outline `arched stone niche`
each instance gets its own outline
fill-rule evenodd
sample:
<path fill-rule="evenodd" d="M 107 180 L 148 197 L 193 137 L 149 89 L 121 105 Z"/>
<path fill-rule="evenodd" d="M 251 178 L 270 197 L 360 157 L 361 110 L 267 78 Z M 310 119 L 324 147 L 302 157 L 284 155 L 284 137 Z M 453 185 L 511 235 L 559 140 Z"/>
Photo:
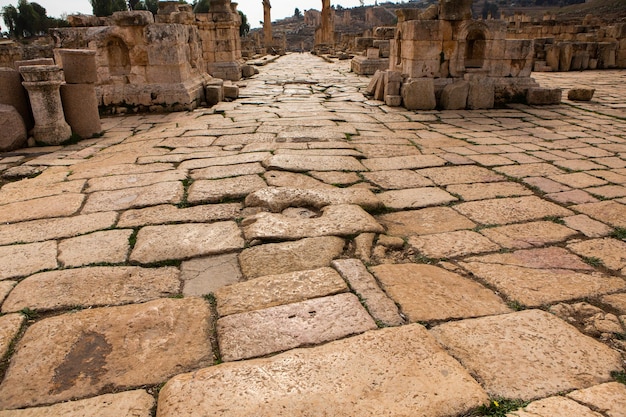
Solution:
<path fill-rule="evenodd" d="M 109 72 L 110 76 L 115 78 L 128 76 L 131 71 L 131 64 L 129 50 L 125 42 L 120 38 L 116 36 L 112 36 L 105 43 Z"/>

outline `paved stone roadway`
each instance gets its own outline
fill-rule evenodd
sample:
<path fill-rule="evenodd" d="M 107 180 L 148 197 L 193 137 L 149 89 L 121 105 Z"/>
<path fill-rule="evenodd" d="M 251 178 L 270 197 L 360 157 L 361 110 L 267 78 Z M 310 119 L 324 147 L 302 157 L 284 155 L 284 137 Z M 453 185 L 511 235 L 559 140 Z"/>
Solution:
<path fill-rule="evenodd" d="M 626 385 L 614 381 L 624 377 L 626 294 L 626 71 L 614 71 L 536 75 L 544 85 L 597 87 L 594 102 L 545 107 L 517 105 L 490 111 L 411 112 L 366 99 L 361 93 L 368 80 L 348 72 L 349 62 L 328 63 L 311 55 L 293 53 L 263 68 L 261 74 L 248 81 L 239 100 L 188 113 L 122 116 L 104 119 L 105 136 L 64 147 L 40 148 L 0 155 L 0 169 L 5 179 L 0 192 L 0 350 L 1 355 L 0 416 L 461 416 L 496 398 L 522 399 L 531 403 L 515 416 L 626 416 Z"/>

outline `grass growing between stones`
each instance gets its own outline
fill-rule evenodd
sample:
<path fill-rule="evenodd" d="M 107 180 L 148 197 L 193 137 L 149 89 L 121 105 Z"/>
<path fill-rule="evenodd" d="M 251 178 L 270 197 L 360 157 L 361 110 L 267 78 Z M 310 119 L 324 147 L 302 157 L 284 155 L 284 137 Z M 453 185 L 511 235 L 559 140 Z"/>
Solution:
<path fill-rule="evenodd" d="M 622 371 L 612 371 L 611 374 L 611 376 L 615 381 L 620 383 L 626 385 L 626 372 Z"/>
<path fill-rule="evenodd" d="M 596 257 L 582 257 L 582 260 L 589 265 L 595 267 L 600 267 L 604 266 L 603 262 L 600 258 Z"/>
<path fill-rule="evenodd" d="M 621 240 L 626 241 L 626 228 L 616 227 L 610 235 L 610 237 Z"/>
<path fill-rule="evenodd" d="M 517 400 L 500 398 L 490 399 L 489 405 L 485 405 L 481 406 L 468 416 L 480 416 L 501 417 L 505 417 L 509 413 L 513 411 L 517 410 L 526 406 L 529 402 L 521 400 Z"/>

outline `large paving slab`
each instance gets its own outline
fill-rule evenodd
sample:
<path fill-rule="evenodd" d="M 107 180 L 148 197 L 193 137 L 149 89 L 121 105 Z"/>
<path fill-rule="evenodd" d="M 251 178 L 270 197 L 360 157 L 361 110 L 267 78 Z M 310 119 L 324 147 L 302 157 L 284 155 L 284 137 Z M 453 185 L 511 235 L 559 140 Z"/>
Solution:
<path fill-rule="evenodd" d="M 605 238 L 601 239 L 593 239 L 585 241 L 573 242 L 566 246 L 575 253 L 582 257 L 599 260 L 607 268 L 614 271 L 621 271 L 622 275 L 626 275 L 626 241 L 610 238 Z"/>
<path fill-rule="evenodd" d="M 463 166 L 445 167 L 421 169 L 417 171 L 419 174 L 428 177 L 438 185 L 465 184 L 476 183 L 483 183 L 497 181 L 505 181 L 505 177 L 483 167 L 470 165 L 468 166 Z"/>
<path fill-rule="evenodd" d="M 180 276 L 183 283 L 182 293 L 186 296 L 203 296 L 214 292 L 224 286 L 238 282 L 243 279 L 236 252 L 226 254 L 197 258 L 182 262 L 180 269 L 182 274 Z"/>
<path fill-rule="evenodd" d="M 0 206 L 0 218 L 2 222 L 6 224 L 32 220 L 70 216 L 76 213 L 81 207 L 85 198 L 84 194 L 70 193 L 60 195 L 56 195 L 1 205 Z"/>
<path fill-rule="evenodd" d="M 38 181 L 30 180 L 26 179 L 12 183 L 6 184 L 0 189 L 0 205 L 51 196 L 68 193 L 73 194 L 79 193 L 83 190 L 86 180 L 65 181 L 56 183 L 50 183 Z"/>
<path fill-rule="evenodd" d="M 464 201 L 468 201 L 490 199 L 504 197 L 515 197 L 520 196 L 531 195 L 534 193 L 529 189 L 520 184 L 512 182 L 500 181 L 501 182 L 462 184 L 454 184 L 446 187 L 446 191 L 455 195 L 459 195 Z"/>
<path fill-rule="evenodd" d="M 245 202 L 246 206 L 253 206 L 264 207 L 273 212 L 279 212 L 289 207 L 310 207 L 321 208 L 328 205 L 336 204 L 351 204 L 360 206 L 367 210 L 371 210 L 381 207 L 381 203 L 377 196 L 368 189 L 352 188 L 336 188 L 322 189 L 275 187 L 270 187 L 257 190 L 251 193 L 246 197 Z"/>
<path fill-rule="evenodd" d="M 164 182 L 181 181 L 186 178 L 186 172 L 183 170 L 170 170 L 154 173 L 122 175 L 107 176 L 88 180 L 85 192 L 90 193 L 99 191 L 114 190 L 146 186 Z"/>
<path fill-rule="evenodd" d="M 239 255 L 239 260 L 243 275 L 247 278 L 251 278 L 297 271 L 314 269 L 329 266 L 331 261 L 340 256 L 343 252 L 345 241 L 338 237 L 328 236 L 326 237 L 307 238 L 292 242 L 272 243 L 251 247 L 243 250 Z"/>
<path fill-rule="evenodd" d="M 54 240 L 45 242 L 6 246 L 0 246 L 0 280 L 26 276 L 47 269 L 54 269 L 58 266 L 57 261 L 57 244 Z"/>
<path fill-rule="evenodd" d="M 332 236 L 351 236 L 368 232 L 380 233 L 384 231 L 383 227 L 369 214 L 358 205 L 341 204 L 327 206 L 322 209 L 320 217 L 305 218 L 290 217 L 282 214 L 262 212 L 244 219 L 242 223 L 244 234 L 247 240 L 294 240 L 309 237 Z"/>
<path fill-rule="evenodd" d="M 263 164 L 267 169 L 273 169 L 297 172 L 316 171 L 365 171 L 368 169 L 362 165 L 359 160 L 351 156 L 334 156 L 312 155 L 279 154 L 272 156 L 264 161 Z"/>
<path fill-rule="evenodd" d="M 116 230 L 102 231 L 64 240 L 59 243 L 58 248 L 58 258 L 60 263 L 65 267 L 72 267 L 102 263 L 111 264 L 122 263 L 127 260 L 130 244 L 129 240 L 133 232 L 131 229 L 120 229 Z"/>
<path fill-rule="evenodd" d="M 595 203 L 590 203 L 577 205 L 570 207 L 574 210 L 585 214 L 593 218 L 606 223 L 612 226 L 617 227 L 626 228 L 626 204 L 621 204 L 617 202 L 609 200 L 610 201 L 603 201 Z"/>
<path fill-rule="evenodd" d="M 398 236 L 423 235 L 447 232 L 466 229 L 473 229 L 477 224 L 450 208 L 446 207 L 432 207 L 418 210 L 412 210 L 386 214 L 378 216 L 378 220 L 385 226 L 389 235 Z"/>
<path fill-rule="evenodd" d="M 480 233 L 505 248 L 514 249 L 522 249 L 534 247 L 538 247 L 565 241 L 575 236 L 579 233 L 563 225 L 548 221 L 531 222 L 490 228 L 481 229 Z"/>
<path fill-rule="evenodd" d="M 220 317 L 250 311 L 263 309 L 279 305 L 294 303 L 313 298 L 328 296 L 347 291 L 348 287 L 345 282 L 337 272 L 331 268 L 325 267 L 317 269 L 261 277 L 223 287 L 215 291 L 217 311 Z"/>
<path fill-rule="evenodd" d="M 369 158 L 363 161 L 363 164 L 371 171 L 383 171 L 401 169 L 415 169 L 440 166 L 445 165 L 446 161 L 438 156 L 436 155 L 409 155 L 407 156 L 399 156 L 376 158 Z"/>
<path fill-rule="evenodd" d="M 2 312 L 8 312 L 19 311 L 26 308 L 33 310 L 56 310 L 69 308 L 114 305 L 143 302 L 160 298 L 172 296 L 178 293 L 180 285 L 178 269 L 170 267 L 162 268 L 116 267 L 92 267 L 43 272 L 30 276 L 15 286 L 2 305 Z"/>
<path fill-rule="evenodd" d="M 12 342 L 19 332 L 26 319 L 24 315 L 20 314 L 7 314 L 0 316 L 0 354 L 3 358 L 8 352 Z"/>
<path fill-rule="evenodd" d="M 491 252 L 499 250 L 500 246 L 484 236 L 476 232 L 468 230 L 457 231 L 421 236 L 412 236 L 408 238 L 407 243 L 425 257 L 441 259 L 444 258 L 450 258 L 486 252 Z"/>
<path fill-rule="evenodd" d="M 471 280 L 454 273 L 432 265 L 414 264 L 381 265 L 370 267 L 373 273 L 381 283 L 384 290 L 399 306 L 410 322 L 422 322 L 473 317 L 506 313 L 510 311 L 506 305 L 494 292 Z"/>
<path fill-rule="evenodd" d="M 414 171 L 397 169 L 397 170 L 376 171 L 370 172 L 366 172 L 362 174 L 365 179 L 377 186 L 387 190 L 413 188 L 418 188 L 433 185 L 433 182 L 429 179 L 419 174 Z"/>
<path fill-rule="evenodd" d="M 219 254 L 229 252 L 243 248 L 244 242 L 237 224 L 231 221 L 206 224 L 189 224 L 157 226 L 146 226 L 138 232 L 135 246 L 130 256 L 131 261 L 147 264 L 161 261 L 190 258 L 195 256 Z"/>
<path fill-rule="evenodd" d="M 172 378 L 160 392 L 157 417 L 183 417 L 209 413 L 218 416 L 264 415 L 294 417 L 331 415 L 339 417 L 358 416 L 369 417 L 385 415 L 410 415 L 421 414 L 436 417 L 461 415 L 488 401 L 486 394 L 463 368 L 440 347 L 421 325 L 412 325 L 374 331 L 314 348 L 293 350 L 270 358 L 223 364 Z"/>
<path fill-rule="evenodd" d="M 158 384 L 179 373 L 211 365 L 214 357 L 209 340 L 211 314 L 208 303 L 198 297 L 179 300 L 162 299 L 143 304 L 85 310 L 44 319 L 30 326 L 16 347 L 16 351 L 0 389 L 0 406 L 6 409 L 20 408 L 94 396 L 107 391 L 139 386 Z"/>
<path fill-rule="evenodd" d="M 457 198 L 437 187 L 424 187 L 420 188 L 385 191 L 379 194 L 379 198 L 385 207 L 391 209 L 401 210 L 448 204 L 457 200 Z"/>
<path fill-rule="evenodd" d="M 507 414 L 507 417 L 567 417 L 571 416 L 588 417 L 601 417 L 602 415 L 570 399 L 563 397 L 550 397 L 544 399 L 532 402 L 522 409 L 512 412 Z"/>
<path fill-rule="evenodd" d="M 251 358 L 291 349 L 302 346 L 319 344 L 377 328 L 375 323 L 354 294 L 345 293 L 332 296 L 312 299 L 294 303 L 234 314 L 218 319 L 216 326 L 222 360 L 229 361 Z"/>
<path fill-rule="evenodd" d="M 0 411 L 0 417 L 44 417 L 53 416 L 76 417 L 83 417 L 87 415 L 91 417 L 150 417 L 156 402 L 153 396 L 149 394 L 144 390 L 136 390 L 112 394 L 107 394 L 87 399 L 75 401 L 70 401 L 43 407 L 36 407 L 18 410 L 8 410 Z"/>
<path fill-rule="evenodd" d="M 626 417 L 626 385 L 616 382 L 609 382 L 569 393 L 567 397 L 598 411 L 610 417 Z"/>
<path fill-rule="evenodd" d="M 518 222 L 542 219 L 546 217 L 562 217 L 574 214 L 569 210 L 541 199 L 535 196 L 526 196 L 528 197 L 508 198 L 504 198 L 461 203 L 455 206 L 454 209 L 476 222 L 486 225 L 496 225 L 516 223 Z"/>
<path fill-rule="evenodd" d="M 183 196 L 183 184 L 179 181 L 171 181 L 139 187 L 108 191 L 100 191 L 90 194 L 82 210 L 83 214 L 106 211 L 113 211 L 172 203 L 176 203 L 180 202 Z"/>
<path fill-rule="evenodd" d="M 272 171 L 267 171 L 263 176 L 269 186 L 278 187 L 285 187 L 299 189 L 335 189 L 334 185 L 327 184 L 306 174 L 275 170 L 274 170 Z M 334 171 L 326 171 L 330 173 Z M 322 171 L 314 171 L 317 172 L 324 172 Z"/>
<path fill-rule="evenodd" d="M 537 307 L 541 305 L 580 298 L 596 296 L 618 291 L 626 288 L 626 280 L 606 275 L 595 271 L 576 257 L 564 250 L 546 248 L 537 250 L 522 250 L 511 253 L 495 254 L 468 258 L 459 263 L 463 268 L 496 288 L 512 301 L 516 301 L 524 305 Z"/>
<path fill-rule="evenodd" d="M 178 208 L 173 205 L 162 205 L 140 209 L 135 209 L 124 211 L 120 216 L 117 227 L 135 227 L 149 225 L 155 225 L 169 223 L 196 222 L 210 222 L 224 220 L 230 220 L 240 217 L 242 205 L 239 203 L 227 203 L 221 204 L 202 205 L 184 208 Z"/>
<path fill-rule="evenodd" d="M 432 329 L 431 333 L 467 370 L 475 376 L 490 395 L 496 397 L 524 399 L 528 400 L 547 396 L 574 389 L 585 388 L 611 380 L 610 372 L 621 369 L 621 358 L 618 352 L 585 335 L 556 317 L 540 310 L 528 310 L 504 315 L 478 318 L 446 323 Z"/>
<path fill-rule="evenodd" d="M 242 198 L 251 193 L 268 185 L 264 181 L 259 175 L 245 175 L 236 177 L 212 180 L 197 180 L 190 186 L 187 200 L 191 203 L 197 203 L 208 202 L 213 203 L 228 199 L 235 199 Z"/>

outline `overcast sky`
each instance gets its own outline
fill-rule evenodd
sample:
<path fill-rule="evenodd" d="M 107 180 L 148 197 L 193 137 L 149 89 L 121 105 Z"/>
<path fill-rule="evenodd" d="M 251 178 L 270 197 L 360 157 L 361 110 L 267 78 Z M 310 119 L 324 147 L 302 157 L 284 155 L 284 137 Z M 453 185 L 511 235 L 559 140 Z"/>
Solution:
<path fill-rule="evenodd" d="M 48 16 L 55 17 L 59 17 L 63 14 L 71 14 L 75 13 L 92 14 L 92 8 L 89 0 L 30 0 L 38 3 L 46 9 Z M 321 10 L 322 0 L 270 0 L 272 7 L 272 21 L 292 16 L 296 7 L 303 11 L 310 9 L 314 9 Z M 251 27 L 259 27 L 259 21 L 263 21 L 263 11 L 262 0 L 240 0 L 238 8 L 247 16 Z M 340 5 L 347 8 L 359 6 L 359 0 L 344 0 L 334 1 L 330 0 L 332 5 Z M 18 0 L 0 0 L 0 9 L 5 6 L 10 4 L 17 6 Z M 376 0 L 365 0 L 364 5 L 373 5 Z M 6 31 L 3 20 L 0 25 Z M 193 0 L 187 0 L 190 4 Z"/>

